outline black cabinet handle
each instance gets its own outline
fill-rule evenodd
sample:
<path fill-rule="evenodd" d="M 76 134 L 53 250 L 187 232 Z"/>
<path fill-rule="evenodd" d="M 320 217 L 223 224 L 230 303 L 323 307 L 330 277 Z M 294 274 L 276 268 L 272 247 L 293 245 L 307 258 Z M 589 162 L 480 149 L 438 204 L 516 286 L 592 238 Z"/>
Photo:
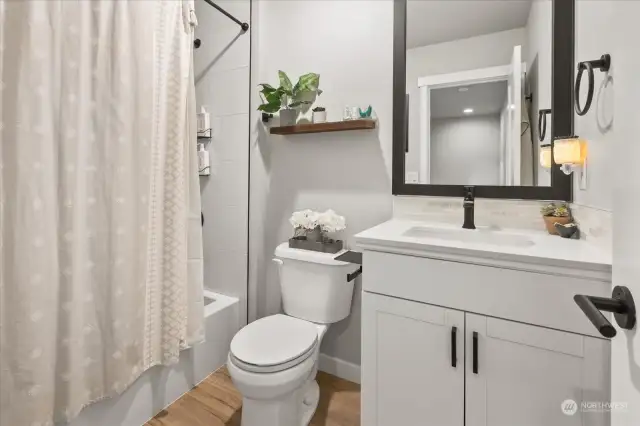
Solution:
<path fill-rule="evenodd" d="M 453 326 L 451 330 L 451 366 L 455 368 L 457 367 L 457 327 Z"/>
<path fill-rule="evenodd" d="M 473 332 L 473 372 L 474 374 L 478 374 L 478 334 L 477 332 Z"/>

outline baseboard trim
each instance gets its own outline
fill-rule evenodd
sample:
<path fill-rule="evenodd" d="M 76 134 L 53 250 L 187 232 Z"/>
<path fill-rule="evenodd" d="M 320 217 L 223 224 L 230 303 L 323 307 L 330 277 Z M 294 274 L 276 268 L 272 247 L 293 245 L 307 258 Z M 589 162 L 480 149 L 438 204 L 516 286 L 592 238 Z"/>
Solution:
<path fill-rule="evenodd" d="M 361 366 L 333 357 L 324 354 L 320 354 L 319 359 L 319 370 L 328 373 L 340 378 L 359 384 L 361 383 Z"/>

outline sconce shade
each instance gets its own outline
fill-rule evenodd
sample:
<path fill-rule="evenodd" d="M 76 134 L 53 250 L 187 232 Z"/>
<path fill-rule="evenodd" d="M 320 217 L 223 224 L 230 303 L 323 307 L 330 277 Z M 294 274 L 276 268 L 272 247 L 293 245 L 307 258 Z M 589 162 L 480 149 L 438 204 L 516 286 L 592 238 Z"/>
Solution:
<path fill-rule="evenodd" d="M 540 165 L 544 168 L 550 169 L 552 161 L 551 160 L 551 155 L 552 155 L 550 146 L 545 146 L 540 148 L 540 153 L 539 155 Z"/>
<path fill-rule="evenodd" d="M 584 164 L 587 154 L 587 141 L 577 138 L 559 139 L 554 141 L 553 148 L 553 157 L 556 164 L 567 164 L 580 165 Z"/>

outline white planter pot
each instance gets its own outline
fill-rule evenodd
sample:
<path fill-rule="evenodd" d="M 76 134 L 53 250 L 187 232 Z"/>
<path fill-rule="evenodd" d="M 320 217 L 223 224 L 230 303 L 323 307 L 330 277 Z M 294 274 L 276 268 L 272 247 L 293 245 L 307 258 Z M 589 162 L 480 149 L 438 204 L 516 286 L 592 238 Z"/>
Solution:
<path fill-rule="evenodd" d="M 279 114 L 280 120 L 280 126 L 289 126 L 294 125 L 296 124 L 296 120 L 297 112 L 295 109 L 282 109 Z"/>
<path fill-rule="evenodd" d="M 326 110 L 324 111 L 314 111 L 312 117 L 313 123 L 322 123 L 326 122 Z"/>

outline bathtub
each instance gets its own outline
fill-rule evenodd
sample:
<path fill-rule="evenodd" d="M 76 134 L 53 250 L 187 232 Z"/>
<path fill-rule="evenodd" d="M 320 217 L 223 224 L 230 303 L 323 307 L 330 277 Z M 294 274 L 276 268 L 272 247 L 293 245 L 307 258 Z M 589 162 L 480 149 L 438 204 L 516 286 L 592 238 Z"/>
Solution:
<path fill-rule="evenodd" d="M 231 297 L 205 290 L 205 305 L 204 309 L 206 341 L 190 349 L 183 351 L 177 364 L 167 367 L 159 366 L 149 369 L 120 396 L 104 400 L 85 408 L 77 418 L 67 426 L 141 426 L 213 372 L 225 364 L 231 340 L 240 327 L 239 302 L 237 298 Z"/>
<path fill-rule="evenodd" d="M 227 296 L 213 292 L 209 290 L 204 290 L 204 302 L 205 306 L 204 310 L 205 320 L 208 330 L 211 322 L 216 320 L 211 317 L 212 316 L 228 307 L 238 303 L 238 299 L 234 297 Z"/>

